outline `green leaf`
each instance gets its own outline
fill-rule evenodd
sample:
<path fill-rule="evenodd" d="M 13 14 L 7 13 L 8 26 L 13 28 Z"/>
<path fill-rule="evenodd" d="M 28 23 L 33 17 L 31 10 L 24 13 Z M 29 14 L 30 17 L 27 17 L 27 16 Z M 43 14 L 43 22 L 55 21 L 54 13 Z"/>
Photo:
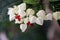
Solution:
<path fill-rule="evenodd" d="M 39 0 L 24 0 L 22 1 L 28 4 L 38 4 L 39 2 Z"/>
<path fill-rule="evenodd" d="M 51 2 L 58 1 L 60 0 L 58 0 L 47 0 Z"/>

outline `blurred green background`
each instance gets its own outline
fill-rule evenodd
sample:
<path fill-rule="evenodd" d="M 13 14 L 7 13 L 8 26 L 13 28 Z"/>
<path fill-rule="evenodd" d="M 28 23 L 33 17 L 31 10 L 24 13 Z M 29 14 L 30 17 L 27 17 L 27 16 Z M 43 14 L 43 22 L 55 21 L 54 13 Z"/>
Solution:
<path fill-rule="evenodd" d="M 25 31 L 27 32 L 22 33 L 20 29 L 19 30 L 19 25 L 15 25 L 14 21 L 10 22 L 7 14 L 8 9 L 7 11 L 8 7 L 13 7 L 11 6 L 17 5 L 23 2 L 26 2 L 27 4 L 27 8 L 31 8 L 35 10 L 36 12 L 41 9 L 44 9 L 44 6 L 40 3 L 38 2 L 41 0 L 0 0 L 0 32 L 5 31 L 6 32 L 9 39 L 12 40 L 47 40 L 46 35 L 47 30 L 49 26 L 50 24 L 51 26 L 51 22 L 47 21 L 49 22 L 45 21 L 43 26 L 40 26 L 35 24 L 35 26 L 31 27 L 27 27 L 29 28 Z M 51 7 L 52 11 L 60 11 L 60 6 L 59 8 L 60 4 L 59 2 L 60 2 L 59 0 L 49 0 L 50 4 L 50 9 Z M 58 20 L 59 25 L 60 23 L 60 21 Z M 49 23 L 49 25 L 45 25 L 48 23 Z"/>

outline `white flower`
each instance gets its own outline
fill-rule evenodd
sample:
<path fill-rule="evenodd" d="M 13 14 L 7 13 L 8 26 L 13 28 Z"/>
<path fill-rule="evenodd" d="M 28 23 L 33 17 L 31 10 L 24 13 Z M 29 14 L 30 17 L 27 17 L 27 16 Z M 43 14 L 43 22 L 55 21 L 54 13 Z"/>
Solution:
<path fill-rule="evenodd" d="M 9 20 L 12 21 L 15 19 L 15 15 L 9 15 Z"/>
<path fill-rule="evenodd" d="M 18 10 L 18 13 L 21 17 L 22 18 L 26 16 L 26 12 L 21 10 Z"/>
<path fill-rule="evenodd" d="M 43 25 L 43 19 L 41 18 L 37 18 L 36 20 L 36 24 L 41 25 Z"/>
<path fill-rule="evenodd" d="M 38 11 L 37 15 L 36 13 L 37 16 L 43 18 L 41 19 L 45 19 L 45 14 L 46 14 L 44 10 L 39 10 L 41 11 Z"/>
<path fill-rule="evenodd" d="M 27 17 L 25 18 L 24 19 L 24 23 L 27 24 L 29 20 L 29 18 Z"/>
<path fill-rule="evenodd" d="M 50 13 L 48 13 L 45 18 L 45 20 L 52 20 L 52 14 Z"/>
<path fill-rule="evenodd" d="M 29 9 L 26 10 L 27 16 L 32 15 L 36 14 L 35 13 L 35 11 L 34 10 L 29 8 Z"/>
<path fill-rule="evenodd" d="M 36 17 L 34 16 L 33 16 L 29 17 L 30 24 L 31 23 L 35 23 L 36 21 Z"/>
<path fill-rule="evenodd" d="M 8 8 L 8 15 L 13 15 L 14 13 L 13 9 L 14 10 L 15 9 L 11 8 Z"/>
<path fill-rule="evenodd" d="M 11 21 L 15 19 L 15 17 L 14 8 L 8 8 L 8 13 L 10 22 Z"/>
<path fill-rule="evenodd" d="M 21 3 L 23 4 L 18 5 L 19 10 L 26 10 L 26 3 Z"/>
<path fill-rule="evenodd" d="M 21 31 L 24 32 L 25 32 L 27 28 L 27 24 L 21 24 L 20 27 Z"/>

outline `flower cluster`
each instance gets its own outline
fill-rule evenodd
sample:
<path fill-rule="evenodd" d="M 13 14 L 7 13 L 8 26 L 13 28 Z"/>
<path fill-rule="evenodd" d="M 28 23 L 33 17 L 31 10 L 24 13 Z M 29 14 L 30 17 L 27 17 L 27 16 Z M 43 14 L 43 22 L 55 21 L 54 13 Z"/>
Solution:
<path fill-rule="evenodd" d="M 8 10 L 9 20 L 12 21 L 14 20 L 15 22 L 15 24 L 20 24 L 20 28 L 22 32 L 25 32 L 27 28 L 27 26 L 33 26 L 34 22 L 35 23 L 39 25 L 43 25 L 44 20 L 52 20 L 52 14 L 48 13 L 50 14 L 46 14 L 44 10 L 39 10 L 36 14 L 34 10 L 30 8 L 26 9 L 26 3 L 23 3 L 17 6 L 15 6 L 11 8 L 12 7 L 8 8 Z"/>

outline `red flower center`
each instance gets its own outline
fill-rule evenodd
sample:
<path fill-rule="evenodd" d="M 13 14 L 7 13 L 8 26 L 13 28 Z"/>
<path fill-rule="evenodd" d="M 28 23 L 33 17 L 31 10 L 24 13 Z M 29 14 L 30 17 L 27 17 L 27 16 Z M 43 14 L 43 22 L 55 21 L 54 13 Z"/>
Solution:
<path fill-rule="evenodd" d="M 20 15 L 16 15 L 15 18 L 18 19 L 19 22 L 21 20 Z"/>
<path fill-rule="evenodd" d="M 33 26 L 33 24 L 29 22 L 26 24 L 29 26 Z"/>

